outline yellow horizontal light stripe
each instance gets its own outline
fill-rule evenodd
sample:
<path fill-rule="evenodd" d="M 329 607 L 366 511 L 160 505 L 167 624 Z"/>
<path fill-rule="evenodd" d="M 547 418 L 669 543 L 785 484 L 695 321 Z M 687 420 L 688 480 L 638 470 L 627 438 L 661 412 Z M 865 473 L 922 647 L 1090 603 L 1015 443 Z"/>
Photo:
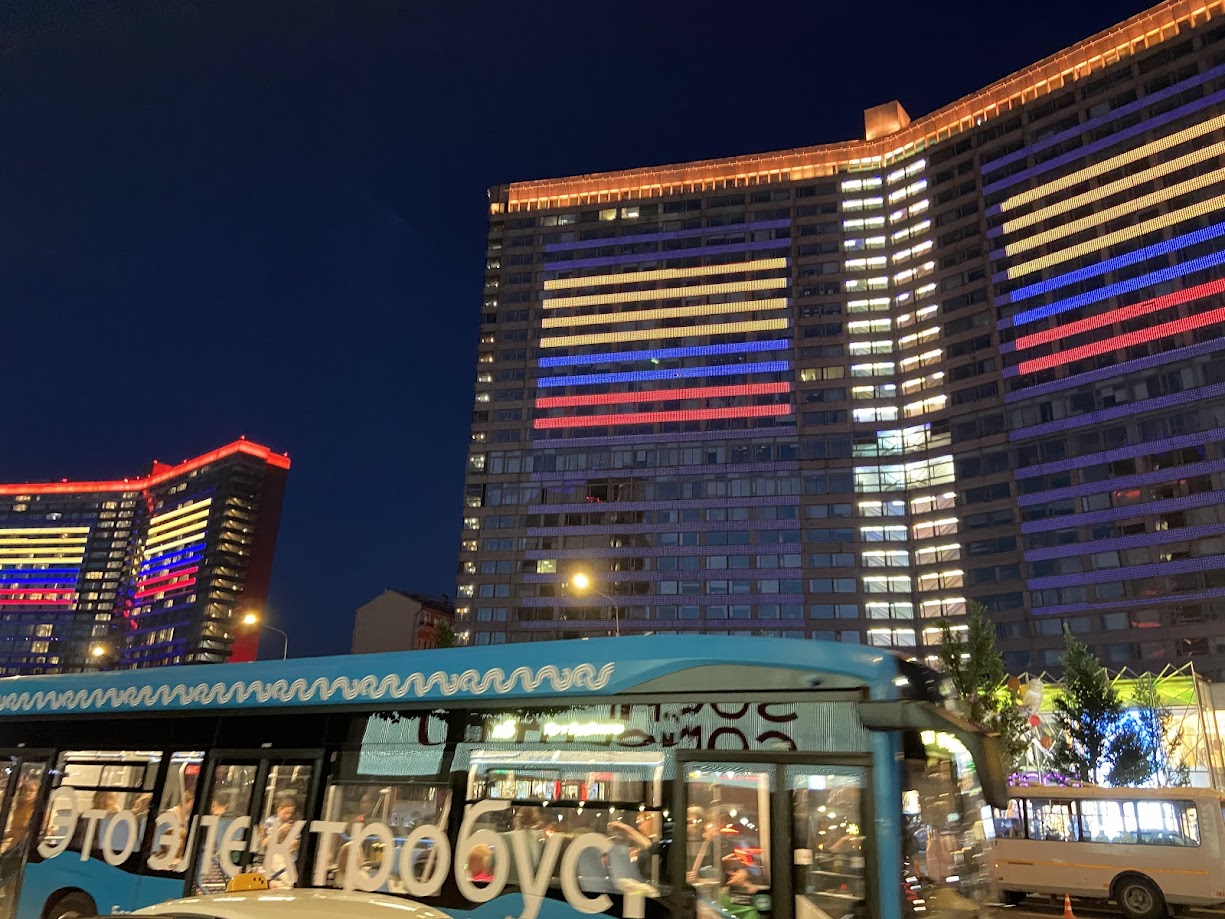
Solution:
<path fill-rule="evenodd" d="M 685 337 L 781 330 L 788 327 L 789 320 L 784 318 L 730 323 L 717 323 L 693 326 L 624 331 L 545 338 L 539 344 L 545 348 L 651 340 L 660 340 Z"/>
<path fill-rule="evenodd" d="M 206 526 L 206 521 L 200 521 L 190 526 L 168 532 L 147 540 L 144 547 L 147 552 L 153 550 L 162 551 L 172 545 L 178 545 L 196 540 Z"/>
<path fill-rule="evenodd" d="M 543 285 L 545 290 L 557 290 L 630 283 L 670 280 L 724 274 L 760 271 L 787 268 L 787 258 L 772 258 L 744 262 L 728 263 L 682 268 L 653 270 L 546 280 Z M 682 254 L 670 252 L 669 256 Z"/>
<path fill-rule="evenodd" d="M 204 498 L 154 516 L 150 522 L 150 531 L 154 530 L 166 522 L 197 509 L 211 505 L 211 498 Z"/>
<path fill-rule="evenodd" d="M 1162 229 L 1225 207 L 1225 194 L 1194 204 L 1123 229 L 1009 268 L 1006 275 L 1011 280 L 1070 260 L 1144 235 L 1155 230 Z"/>
<path fill-rule="evenodd" d="M 789 302 L 784 298 L 772 298 L 762 300 L 725 303 L 596 314 L 553 317 L 545 318 L 542 322 L 543 328 L 595 325 L 651 320 L 766 311 L 786 308 Z"/>
<path fill-rule="evenodd" d="M 1170 148 L 1225 127 L 1225 115 L 1221 115 L 1098 163 L 1031 189 L 1009 198 L 1000 204 L 1000 211 L 1004 212 L 1061 191 L 1153 154 Z"/>
<path fill-rule="evenodd" d="M 0 546 L 0 556 L 27 556 L 35 554 L 72 554 L 76 552 L 83 554 L 85 548 L 83 544 L 75 545 L 66 545 L 62 544 L 47 546 Z"/>
<path fill-rule="evenodd" d="M 1119 217 L 1125 216 L 1183 195 L 1225 181 L 1225 167 L 1177 184 L 1122 203 L 1060 226 L 1052 230 L 1021 239 L 1004 247 L 1005 254 L 1011 256 L 1082 231 L 1093 229 Z M 1132 177 L 1137 183 L 1143 181 L 1142 173 Z"/>
<path fill-rule="evenodd" d="M 48 566 L 62 564 L 79 564 L 83 558 L 83 554 L 75 556 L 53 557 L 42 557 L 35 559 L 20 560 L 10 559 L 0 559 L 0 580 L 3 580 L 4 571 L 9 569 L 14 570 L 28 570 L 33 566 Z"/>
<path fill-rule="evenodd" d="M 211 510 L 206 507 L 184 516 L 149 528 L 149 535 L 154 536 L 167 531 L 172 530 L 181 525 L 206 518 Z"/>
<path fill-rule="evenodd" d="M 11 545 L 58 545 L 62 546 L 83 545 L 87 542 L 87 537 L 83 535 L 69 535 L 60 537 L 48 536 L 39 536 L 31 538 L 11 537 L 0 537 L 0 546 Z"/>
<path fill-rule="evenodd" d="M 1006 222 L 1001 226 L 1004 232 L 1009 233 L 1052 217 L 1130 189 L 1156 178 L 1175 172 L 1188 166 L 1218 157 L 1225 152 L 1225 141 L 1198 149 L 1185 155 L 1079 195 L 1074 196 Z M 1159 193 L 1164 197 L 1169 198 L 1174 188 Z"/>
<path fill-rule="evenodd" d="M 731 282 L 624 292 L 552 298 L 543 301 L 542 306 L 546 309 L 622 303 L 638 301 L 663 299 L 786 288 L 789 284 L 789 279 L 780 277 L 738 282 Z"/>
<path fill-rule="evenodd" d="M 90 528 L 86 526 L 77 526 L 75 527 L 40 527 L 18 528 L 0 528 L 0 536 L 19 535 L 49 535 L 72 534 L 88 534 Z"/>

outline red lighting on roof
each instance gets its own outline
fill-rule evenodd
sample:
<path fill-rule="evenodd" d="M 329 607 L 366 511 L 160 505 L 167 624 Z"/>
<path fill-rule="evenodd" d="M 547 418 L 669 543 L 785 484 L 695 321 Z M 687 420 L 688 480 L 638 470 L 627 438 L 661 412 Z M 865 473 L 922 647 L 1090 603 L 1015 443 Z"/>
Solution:
<path fill-rule="evenodd" d="M 287 455 L 275 453 L 268 448 L 245 440 L 239 440 L 210 452 L 185 461 L 174 467 L 156 462 L 150 475 L 142 478 L 106 481 L 90 481 L 25 484 L 0 484 L 0 495 L 71 494 L 75 493 L 136 491 L 156 486 L 212 463 L 240 453 L 255 457 L 276 468 L 288 469 L 291 464 Z"/>

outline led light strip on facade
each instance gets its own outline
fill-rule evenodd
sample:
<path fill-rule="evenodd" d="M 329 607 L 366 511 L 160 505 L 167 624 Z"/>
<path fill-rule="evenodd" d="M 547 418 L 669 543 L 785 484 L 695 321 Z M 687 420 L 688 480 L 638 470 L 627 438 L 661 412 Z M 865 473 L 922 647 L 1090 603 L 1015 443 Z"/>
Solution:
<path fill-rule="evenodd" d="M 1124 334 L 1021 363 L 1018 368 L 1019 374 L 1024 375 L 1051 367 L 1160 339 L 1225 321 L 1225 308 L 1220 308 L 1190 317 L 1180 319 Z"/>
<path fill-rule="evenodd" d="M 544 252 L 553 252 L 604 247 L 611 245 L 617 245 L 718 235 L 729 233 L 784 228 L 790 226 L 790 220 L 785 218 L 765 221 L 760 221 L 716 227 L 704 227 L 679 230 L 670 230 L 588 240 L 578 240 L 549 243 L 544 246 Z"/>
<path fill-rule="evenodd" d="M 1071 430 L 1148 412 L 1161 411 L 1194 402 L 1225 396 L 1225 384 L 1213 384 L 1135 402 L 1020 428 L 1014 428 L 1008 432 L 1010 441 L 1016 442 L 1062 431 Z M 1077 524 L 1084 523 L 1083 519 L 1078 517 Z M 1218 494 L 1225 495 L 1225 491 Z"/>
<path fill-rule="evenodd" d="M 1018 338 L 1013 345 L 1017 352 L 1073 335 L 1125 321 L 1217 294 L 1225 291 L 1225 279 L 1220 279 L 1116 309 L 1078 321 Z"/>
<path fill-rule="evenodd" d="M 1097 227 L 1121 217 L 1170 201 L 1184 195 L 1225 181 L 1225 167 L 1139 197 L 1132 198 L 1122 203 L 1040 233 L 1025 237 L 1004 247 L 1003 254 L 1012 257 L 1047 243 Z M 1145 183 L 1159 167 L 1153 167 L 1128 178 L 1128 183 L 1137 185 Z M 1084 196 L 1083 204 L 1102 199 L 1108 186 L 1102 186 Z M 1217 196 L 1217 201 L 1225 200 L 1225 196 Z M 1167 220 L 1161 225 L 1168 226 L 1172 221 Z"/>
<path fill-rule="evenodd" d="M 785 297 L 758 300 L 750 300 L 642 310 L 554 317 L 547 317 L 542 320 L 542 328 L 551 328 L 613 324 L 676 318 L 693 318 L 708 315 L 726 315 L 740 313 L 753 313 L 783 309 L 789 305 Z"/>
<path fill-rule="evenodd" d="M 1225 205 L 1225 195 L 1219 195 L 1211 199 L 1193 204 L 1143 222 L 1090 240 L 1010 268 L 1007 272 L 1007 278 L 1013 279 L 1110 247 L 1119 243 L 1133 240 L 1155 230 L 1161 230 L 1186 220 L 1193 219 L 1220 209 Z M 1084 229 L 1090 229 L 1097 224 L 1091 217 Z M 1061 228 L 1058 232 L 1060 236 L 1064 235 Z"/>
<path fill-rule="evenodd" d="M 792 405 L 784 404 L 772 405 L 648 412 L 644 413 L 591 415 L 571 417 L 535 419 L 533 426 L 537 429 L 646 424 L 790 415 L 793 411 Z"/>
<path fill-rule="evenodd" d="M 777 339 L 769 341 L 729 343 L 710 345 L 577 355 L 539 358 L 539 367 L 555 367 L 581 365 L 592 365 L 638 361 L 649 361 L 653 363 L 664 360 L 746 353 L 758 353 L 791 349 L 791 341 L 787 339 Z"/>
<path fill-rule="evenodd" d="M 788 268 L 788 258 L 769 258 L 749 261 L 723 263 L 684 268 L 662 269 L 547 280 L 543 282 L 543 290 L 557 290 L 630 283 L 649 282 L 724 274 L 753 272 Z"/>
<path fill-rule="evenodd" d="M 562 271 L 619 266 L 643 262 L 660 262 L 662 254 L 665 260 L 733 254 L 739 255 L 744 253 L 791 247 L 791 239 L 787 237 L 750 242 L 721 244 L 670 251 L 666 253 L 654 252 L 629 253 L 621 255 L 592 257 L 582 259 L 547 261 L 542 266 L 544 271 Z"/>
<path fill-rule="evenodd" d="M 792 384 L 786 382 L 650 390 L 644 391 L 549 397 L 536 399 L 537 408 L 546 408 L 685 400 L 692 399 L 706 399 L 773 394 L 789 392 Z"/>
<path fill-rule="evenodd" d="M 1083 159 L 1101 151 L 1114 147 L 1125 141 L 1145 134 L 1149 131 L 1225 101 L 1225 90 L 1221 90 L 1158 116 L 1033 166 L 984 186 L 983 193 L 989 195 L 1034 177 Z M 1152 100 L 1153 95 L 1144 98 Z"/>
<path fill-rule="evenodd" d="M 784 318 L 730 323 L 721 323 L 671 328 L 661 328 L 542 338 L 539 345 L 543 348 L 551 348 L 634 341 L 657 340 L 726 334 L 739 334 L 763 331 L 779 331 L 789 327 L 789 320 Z"/>
<path fill-rule="evenodd" d="M 1011 197 L 989 210 L 988 214 L 1007 211 L 1044 198 L 1112 171 L 1130 163 L 1205 135 L 1225 127 L 1225 115 L 1221 115 L 1195 125 L 1061 177 Z"/>
<path fill-rule="evenodd" d="M 1142 172 L 1101 186 L 1036 210 L 988 230 L 988 236 L 1009 234 L 1042 221 L 1134 188 L 1138 185 L 1210 159 L 1215 159 L 1225 152 L 1225 141 L 1195 150 L 1178 158 L 1163 162 Z M 1225 170 L 1218 171 L 1154 193 L 1119 206 L 1127 208 L 1127 213 L 1147 206 L 1158 200 L 1164 201 L 1220 180 Z M 1093 221 L 1100 216 L 1104 220 L 1113 219 L 1115 207 L 1086 218 Z M 1194 183 L 1194 187 L 1181 188 Z"/>
<path fill-rule="evenodd" d="M 759 291 L 786 288 L 790 283 L 789 278 L 780 277 L 743 281 L 661 288 L 645 290 L 551 298 L 541 301 L 544 309 L 614 304 L 651 300 L 675 299 L 694 296 L 705 296 L 717 294 Z"/>
<path fill-rule="evenodd" d="M 541 388 L 654 381 L 662 380 L 787 372 L 791 369 L 790 361 L 770 361 L 742 364 L 711 365 L 661 370 L 619 372 L 539 378 L 536 382 L 537 387 Z"/>
<path fill-rule="evenodd" d="M 996 297 L 997 305 L 1020 302 L 1025 299 L 1123 268 L 1225 236 L 1225 223 L 1218 223 L 1211 226 L 1164 240 L 1123 255 L 1095 263 L 1050 279 L 1021 287 Z M 1204 263 L 1201 258 L 1162 270 L 1166 275 L 1173 270 L 1175 278 L 1200 269 L 1183 267 Z M 1126 282 L 1133 284 L 1153 275 L 1145 275 Z M 992 280 L 1002 280 L 1006 273 L 998 273 Z"/>

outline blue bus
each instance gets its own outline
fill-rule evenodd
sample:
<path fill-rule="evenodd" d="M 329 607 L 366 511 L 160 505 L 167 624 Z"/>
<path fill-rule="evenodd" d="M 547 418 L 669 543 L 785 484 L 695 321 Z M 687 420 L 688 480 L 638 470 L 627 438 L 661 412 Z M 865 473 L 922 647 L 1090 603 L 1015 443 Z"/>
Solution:
<path fill-rule="evenodd" d="M 325 886 L 397 894 L 472 919 L 558 919 L 600 912 L 631 919 L 664 916 L 707 919 L 831 919 L 972 913 L 992 896 L 988 858 L 991 805 L 1007 806 L 1007 790 L 995 740 L 947 711 L 934 673 L 888 652 L 859 646 L 765 638 L 648 636 L 280 661 L 0 679 L 0 919 L 63 919 L 124 911 L 186 895 L 219 892 L 239 872 L 262 871 L 272 886 Z"/>

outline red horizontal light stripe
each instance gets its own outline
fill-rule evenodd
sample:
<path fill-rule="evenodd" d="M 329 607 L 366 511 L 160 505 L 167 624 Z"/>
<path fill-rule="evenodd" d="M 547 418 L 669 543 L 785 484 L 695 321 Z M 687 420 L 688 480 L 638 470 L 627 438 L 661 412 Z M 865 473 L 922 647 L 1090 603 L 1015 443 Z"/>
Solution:
<path fill-rule="evenodd" d="M 536 402 L 537 407 L 546 408 L 660 401 L 671 401 L 782 393 L 790 391 L 790 384 L 786 382 L 699 387 L 616 393 L 550 397 L 539 398 Z"/>
<path fill-rule="evenodd" d="M 1056 365 L 1073 361 L 1148 342 L 1211 325 L 1225 320 L 1225 308 L 1219 308 L 1198 315 L 1165 323 L 1142 330 L 1121 335 L 1019 364 L 1018 372 L 1022 375 L 1046 369 Z"/>
<path fill-rule="evenodd" d="M 1147 300 L 1071 323 L 1022 337 L 1016 340 L 1015 347 L 1018 351 L 1027 349 L 1065 337 L 1135 318 L 1225 291 L 1225 279 L 1219 279 L 1169 294 Z"/>
<path fill-rule="evenodd" d="M 20 588 L 0 588 L 0 594 L 29 594 L 33 593 L 44 594 L 67 594 L 71 595 L 75 592 L 75 588 L 40 588 L 22 587 Z"/>
<path fill-rule="evenodd" d="M 196 578 L 191 578 L 181 582 L 161 585 L 148 589 L 137 591 L 133 594 L 134 599 L 139 600 L 154 594 L 171 591 L 192 586 L 196 584 Z"/>
<path fill-rule="evenodd" d="M 0 599 L 0 606 L 9 606 L 13 605 L 28 606 L 69 606 L 73 604 L 74 599 L 50 600 Z"/>
<path fill-rule="evenodd" d="M 196 565 L 185 569 L 177 570 L 173 570 L 156 577 L 138 580 L 137 586 L 143 589 L 159 582 L 168 580 L 172 578 L 197 574 L 200 566 Z"/>
<path fill-rule="evenodd" d="M 270 466 L 285 469 L 291 467 L 288 455 L 274 453 L 268 448 L 250 441 L 239 440 L 203 455 L 187 460 L 177 466 L 169 466 L 155 462 L 153 472 L 148 476 L 116 481 L 85 481 L 25 484 L 0 484 L 0 495 L 51 494 L 71 494 L 91 492 L 116 492 L 137 491 L 155 486 L 232 455 L 242 453 L 264 460 Z"/>
<path fill-rule="evenodd" d="M 695 421 L 730 418 L 778 416 L 792 413 L 791 405 L 773 405 L 649 412 L 644 413 L 588 415 L 568 417 L 535 419 L 534 427 L 538 429 L 660 423 L 676 421 Z"/>

